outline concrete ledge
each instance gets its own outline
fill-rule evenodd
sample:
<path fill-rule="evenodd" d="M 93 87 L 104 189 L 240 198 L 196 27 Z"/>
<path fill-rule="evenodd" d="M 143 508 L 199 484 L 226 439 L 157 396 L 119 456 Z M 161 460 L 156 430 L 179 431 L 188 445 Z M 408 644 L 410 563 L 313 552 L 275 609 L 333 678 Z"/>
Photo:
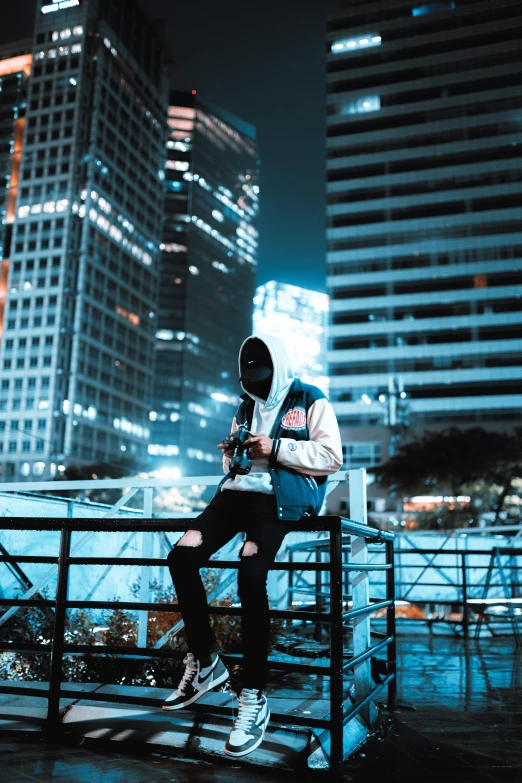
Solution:
<path fill-rule="evenodd" d="M 185 754 L 224 758 L 223 749 L 237 711 L 237 697 L 230 692 L 206 693 L 193 710 L 163 711 L 160 706 L 171 690 L 149 687 L 106 685 L 95 683 L 63 683 L 63 689 L 67 696 L 59 702 L 63 711 L 62 728 L 66 733 L 93 739 L 136 743 L 178 751 Z M 298 768 L 325 769 L 329 768 L 330 736 L 328 728 L 318 729 L 295 725 L 291 720 L 328 719 L 329 700 L 311 698 L 308 694 L 303 698 L 269 696 L 270 711 L 288 716 L 288 722 L 270 723 L 263 744 L 244 760 L 251 764 L 278 769 L 294 770 Z M 46 694 L 48 682 L 1 682 L 10 693 L 0 693 L 0 730 L 42 731 L 47 714 Z M 367 739 L 368 731 L 361 721 L 354 719 L 344 728 L 345 756 L 353 754 Z M 42 696 L 19 693 L 24 690 L 41 692 Z"/>

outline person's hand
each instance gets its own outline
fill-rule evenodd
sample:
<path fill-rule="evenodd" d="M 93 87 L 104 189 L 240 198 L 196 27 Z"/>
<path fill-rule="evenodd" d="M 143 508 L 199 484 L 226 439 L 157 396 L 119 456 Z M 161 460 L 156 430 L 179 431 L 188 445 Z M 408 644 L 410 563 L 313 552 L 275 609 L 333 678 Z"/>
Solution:
<path fill-rule="evenodd" d="M 245 445 L 249 447 L 251 454 L 253 458 L 265 458 L 270 456 L 273 446 L 273 440 L 264 434 L 253 433 L 251 438 L 245 441 Z"/>
<path fill-rule="evenodd" d="M 225 444 L 221 443 L 217 445 L 218 450 L 219 449 L 223 452 L 226 457 L 230 459 L 233 455 L 233 449 L 232 449 Z"/>

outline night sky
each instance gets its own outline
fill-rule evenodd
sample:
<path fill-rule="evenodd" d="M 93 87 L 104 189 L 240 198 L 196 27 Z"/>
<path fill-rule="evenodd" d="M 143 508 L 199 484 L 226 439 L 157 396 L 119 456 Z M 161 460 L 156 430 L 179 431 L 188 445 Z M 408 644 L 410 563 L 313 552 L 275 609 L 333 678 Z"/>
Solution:
<path fill-rule="evenodd" d="M 209 0 L 148 0 L 143 4 L 153 19 L 162 20 L 176 62 L 170 69 L 172 86 L 178 89 L 197 89 L 199 97 L 218 103 L 257 127 L 261 161 L 261 191 L 259 283 L 272 279 L 321 290 L 325 287 L 325 157 L 324 64 L 326 11 L 341 7 L 341 0 L 260 0 L 249 4 L 243 0 L 226 0 L 220 3 Z M 35 0 L 16 0 L 2 20 L 0 43 L 32 35 Z"/>

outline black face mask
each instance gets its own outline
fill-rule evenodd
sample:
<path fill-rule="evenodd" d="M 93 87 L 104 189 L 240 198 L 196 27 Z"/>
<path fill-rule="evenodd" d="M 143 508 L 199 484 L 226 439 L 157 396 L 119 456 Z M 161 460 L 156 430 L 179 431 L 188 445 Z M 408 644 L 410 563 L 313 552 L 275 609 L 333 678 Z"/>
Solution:
<path fill-rule="evenodd" d="M 267 379 L 260 381 L 244 381 L 242 385 L 245 391 L 266 401 L 270 393 L 273 377 L 272 373 Z"/>

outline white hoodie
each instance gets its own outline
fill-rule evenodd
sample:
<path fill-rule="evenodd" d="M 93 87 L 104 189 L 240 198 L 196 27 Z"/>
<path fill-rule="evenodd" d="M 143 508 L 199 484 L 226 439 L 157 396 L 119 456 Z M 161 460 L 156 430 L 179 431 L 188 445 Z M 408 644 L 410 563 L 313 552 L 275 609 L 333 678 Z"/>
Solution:
<path fill-rule="evenodd" d="M 336 472 L 342 466 L 342 448 L 339 430 L 335 414 L 331 405 L 326 398 L 321 398 L 311 405 L 307 417 L 309 441 L 299 441 L 289 438 L 282 438 L 277 460 L 279 464 L 309 475 L 325 475 Z M 269 395 L 266 401 L 243 389 L 255 402 L 251 429 L 252 433 L 269 435 L 294 379 L 293 369 L 283 341 L 278 338 L 269 336 L 253 336 L 246 339 L 239 352 L 239 370 L 241 375 L 241 354 L 249 339 L 261 339 L 269 350 L 273 366 L 273 377 Z M 268 458 L 254 459 L 250 473 L 246 475 L 237 475 L 223 483 L 222 489 L 260 492 L 267 494 L 274 494 Z M 224 473 L 228 473 L 229 459 L 224 455 L 223 464 Z M 234 416 L 231 432 L 237 430 L 237 423 Z"/>

